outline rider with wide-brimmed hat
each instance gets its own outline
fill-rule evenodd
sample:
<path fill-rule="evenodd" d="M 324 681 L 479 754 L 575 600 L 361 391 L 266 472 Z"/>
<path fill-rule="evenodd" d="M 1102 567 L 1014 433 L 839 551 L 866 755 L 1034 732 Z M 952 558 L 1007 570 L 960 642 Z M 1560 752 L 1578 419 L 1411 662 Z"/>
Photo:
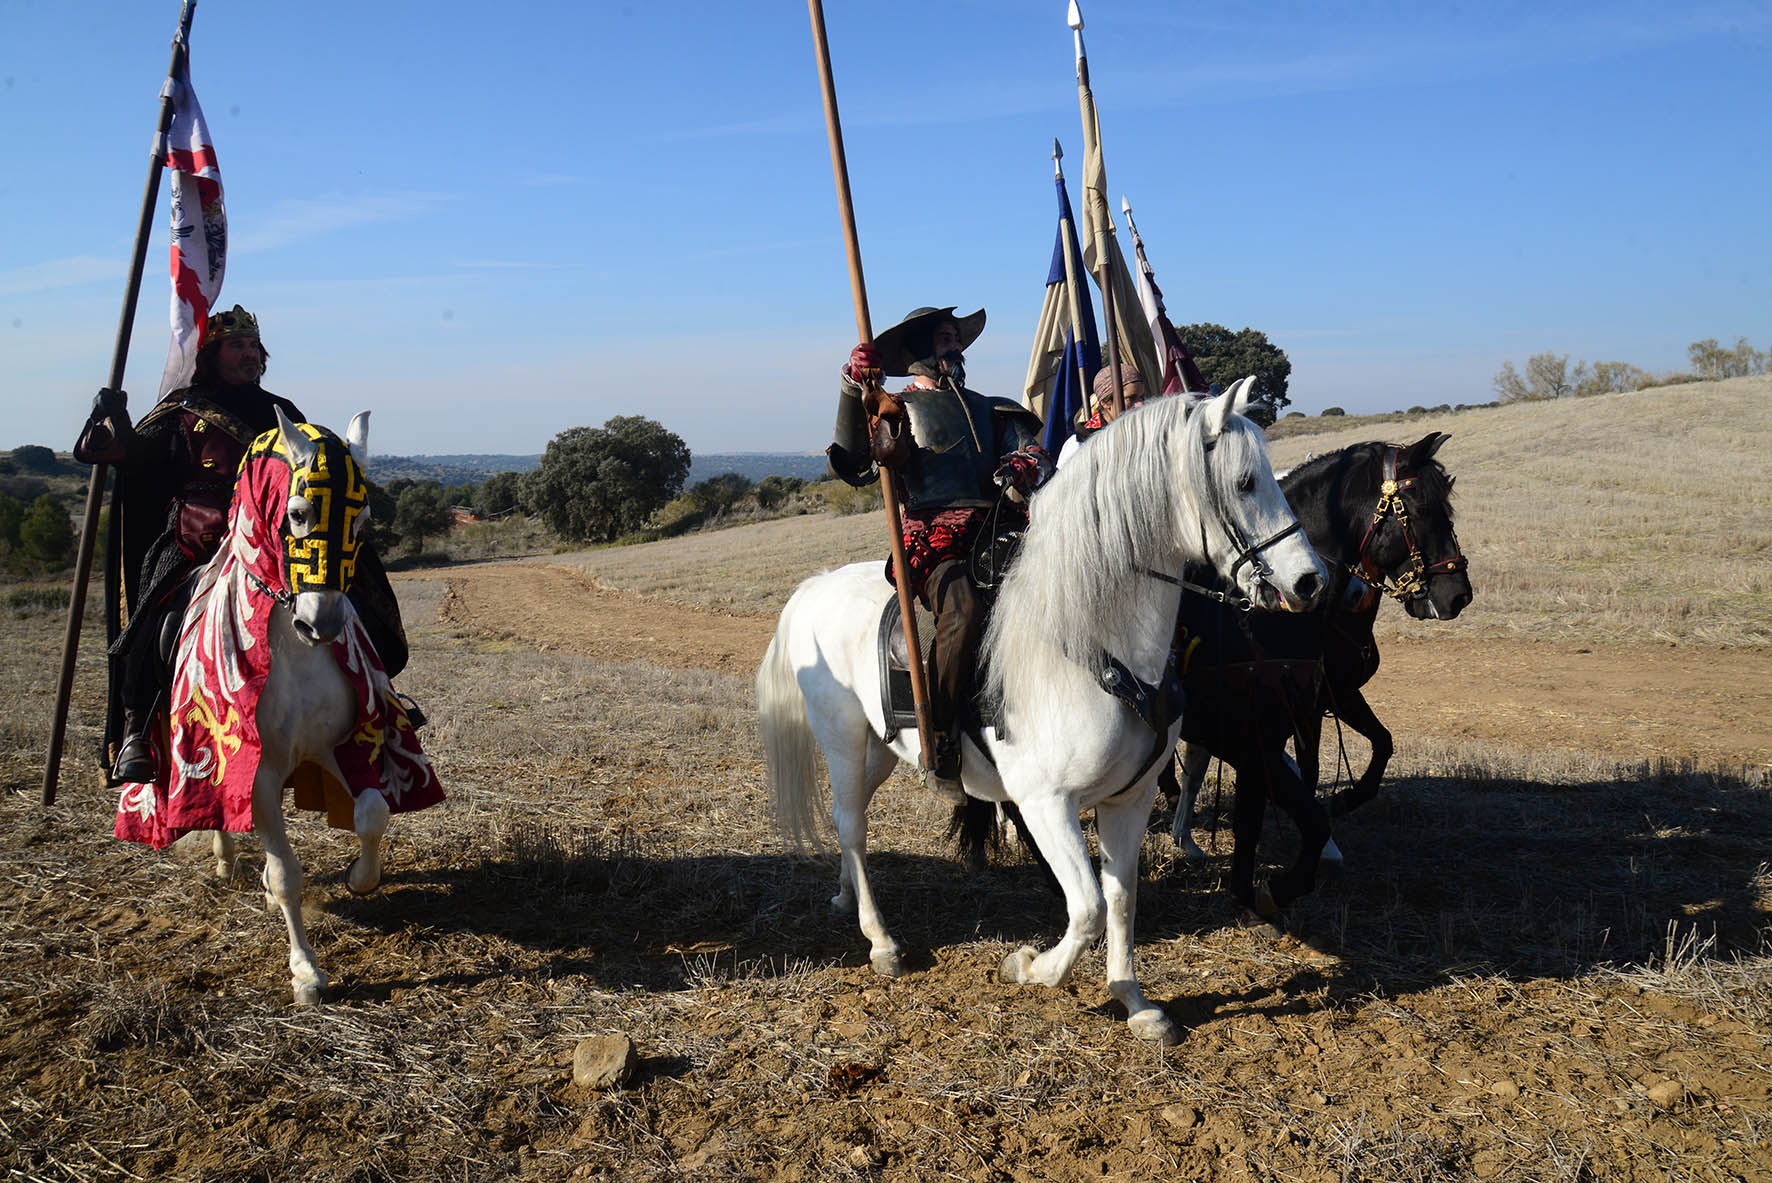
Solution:
<path fill-rule="evenodd" d="M 1040 444 L 1041 420 L 1013 400 L 983 396 L 965 386 L 964 353 L 985 327 L 985 311 L 961 317 L 951 308 L 921 307 L 868 343 L 857 344 L 843 370 L 835 438 L 827 454 L 833 472 L 854 486 L 872 483 L 881 465 L 892 467 L 902 508 L 903 539 L 911 588 L 936 618 L 930 653 L 930 707 L 937 736 L 933 774 L 945 793 L 958 790 L 960 741 L 968 716 L 981 626 L 979 597 L 968 572 L 968 555 L 1008 484 L 1025 494 L 1038 487 L 1053 468 Z M 895 395 L 867 388 L 872 372 L 911 380 Z"/>
<path fill-rule="evenodd" d="M 108 417 L 115 434 L 104 454 L 88 457 L 117 465 L 106 557 L 109 595 L 110 708 L 107 720 L 105 764 L 113 781 L 152 781 L 158 769 L 150 744 L 194 571 L 212 558 L 223 544 L 239 463 L 256 436 L 276 427 L 279 408 L 293 423 L 307 420 L 292 402 L 263 389 L 260 383 L 268 358 L 255 317 L 239 305 L 211 316 L 205 324 L 191 384 L 170 393 L 133 427 L 116 391 L 100 391 L 93 418 Z M 404 665 L 407 650 L 397 604 L 380 563 L 365 546 L 359 561 L 352 596 L 390 675 Z"/>

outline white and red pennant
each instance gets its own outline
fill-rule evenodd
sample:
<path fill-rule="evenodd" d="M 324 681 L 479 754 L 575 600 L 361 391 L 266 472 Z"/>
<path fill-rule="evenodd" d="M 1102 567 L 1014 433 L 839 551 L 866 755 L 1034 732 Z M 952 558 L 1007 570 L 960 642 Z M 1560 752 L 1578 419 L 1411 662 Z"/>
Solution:
<path fill-rule="evenodd" d="M 190 383 L 205 324 L 222 286 L 227 254 L 227 224 L 220 174 L 212 139 L 190 80 L 188 43 L 178 72 L 167 79 L 162 95 L 172 99 L 175 113 L 170 127 L 155 148 L 171 175 L 170 194 L 171 341 L 159 397 Z"/>

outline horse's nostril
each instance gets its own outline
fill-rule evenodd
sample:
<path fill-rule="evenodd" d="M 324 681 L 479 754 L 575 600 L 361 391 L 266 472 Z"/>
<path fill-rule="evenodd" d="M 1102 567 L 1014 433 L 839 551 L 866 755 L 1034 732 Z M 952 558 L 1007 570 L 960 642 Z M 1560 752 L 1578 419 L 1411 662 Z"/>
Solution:
<path fill-rule="evenodd" d="M 1297 595 L 1306 602 L 1314 601 L 1318 596 L 1322 588 L 1321 579 L 1315 572 L 1304 574 L 1297 582 Z"/>

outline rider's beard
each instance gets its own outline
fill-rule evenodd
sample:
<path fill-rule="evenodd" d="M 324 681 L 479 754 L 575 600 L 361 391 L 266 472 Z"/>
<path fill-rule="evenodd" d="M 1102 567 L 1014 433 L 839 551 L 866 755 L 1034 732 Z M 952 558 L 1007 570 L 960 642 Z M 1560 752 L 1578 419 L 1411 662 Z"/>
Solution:
<path fill-rule="evenodd" d="M 945 377 L 949 378 L 956 387 L 962 387 L 965 383 L 965 376 L 963 354 L 959 351 L 955 350 L 938 358 L 938 366 L 940 371 Z"/>

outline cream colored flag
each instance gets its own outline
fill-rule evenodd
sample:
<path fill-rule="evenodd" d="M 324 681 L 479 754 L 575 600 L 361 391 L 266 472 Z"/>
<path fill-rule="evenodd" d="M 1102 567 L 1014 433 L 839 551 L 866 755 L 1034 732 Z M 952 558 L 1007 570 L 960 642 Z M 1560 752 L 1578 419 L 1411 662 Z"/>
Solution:
<path fill-rule="evenodd" d="M 1108 200 L 1098 115 L 1089 80 L 1088 64 L 1082 36 L 1083 19 L 1075 0 L 1070 0 L 1069 23 L 1074 32 L 1078 88 L 1085 145 L 1082 198 L 1082 224 L 1080 228 L 1085 267 L 1101 287 L 1101 264 L 1105 253 L 1110 276 L 1102 299 L 1112 302 L 1117 340 L 1122 366 L 1135 366 L 1152 392 L 1160 388 L 1162 376 L 1157 366 L 1157 350 L 1138 298 L 1135 279 L 1130 274 L 1118 242 Z"/>

